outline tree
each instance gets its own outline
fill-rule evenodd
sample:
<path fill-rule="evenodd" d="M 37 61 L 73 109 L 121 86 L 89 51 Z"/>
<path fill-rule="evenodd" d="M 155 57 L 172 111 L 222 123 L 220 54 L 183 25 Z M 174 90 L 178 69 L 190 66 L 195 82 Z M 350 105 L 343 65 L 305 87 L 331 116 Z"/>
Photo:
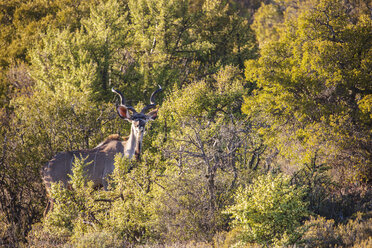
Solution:
<path fill-rule="evenodd" d="M 89 6 L 91 5 L 90 0 L 73 1 L 69 0 L 45 1 L 34 1 L 2 0 L 0 3 L 0 26 L 2 31 L 0 35 L 0 40 L 2 44 L 0 48 L 0 66 L 1 70 L 0 85 L 0 108 L 4 108 L 4 111 L 9 111 L 9 103 L 15 91 L 19 90 L 18 86 L 13 84 L 12 77 L 7 76 L 9 73 L 13 74 L 20 66 L 22 69 L 24 64 L 29 65 L 30 59 L 28 52 L 46 31 L 50 27 L 56 27 L 63 29 L 75 30 L 80 28 L 80 19 L 88 14 Z"/>
<path fill-rule="evenodd" d="M 251 60 L 246 63 L 246 78 L 258 88 L 250 95 L 246 97 L 243 111 L 256 119 L 257 130 L 264 135 L 267 142 L 278 148 L 281 154 L 295 163 L 309 163 L 314 154 L 318 154 L 321 161 L 330 164 L 342 173 L 334 172 L 341 182 L 352 182 L 370 179 L 371 147 L 370 125 L 371 121 L 366 105 L 371 93 L 370 76 L 371 78 L 371 43 L 369 38 L 372 30 L 371 20 L 365 13 L 363 3 L 357 4 L 340 0 L 320 1 L 287 1 L 280 13 L 283 17 L 273 24 L 273 33 L 268 35 L 260 33 L 266 22 L 255 22 L 255 30 L 259 35 L 271 38 L 261 44 L 260 58 L 256 61 Z M 275 11 L 279 11 L 278 7 L 272 6 Z"/>
<path fill-rule="evenodd" d="M 91 81 L 92 95 L 93 100 L 104 100 L 106 101 L 112 98 L 108 92 L 110 92 L 112 82 L 117 82 L 123 77 L 120 69 L 128 63 L 124 60 L 122 56 L 128 42 L 129 28 L 128 29 L 129 24 L 127 16 L 126 5 L 115 0 L 111 0 L 99 4 L 95 7 L 91 7 L 90 17 L 86 19 L 82 19 L 83 29 L 82 35 L 85 43 L 82 45 L 87 52 L 91 62 L 95 64 L 96 77 Z M 135 87 L 129 87 L 130 89 Z"/>
<path fill-rule="evenodd" d="M 242 66 L 245 59 L 253 57 L 255 53 L 255 47 L 252 34 L 246 18 L 239 16 L 237 11 L 224 1 L 184 1 L 175 0 L 171 1 L 128 1 L 129 15 L 133 32 L 132 47 L 134 51 L 130 50 L 130 58 L 135 60 L 134 68 L 138 73 L 142 82 L 142 88 L 157 82 L 165 86 L 174 85 L 174 78 L 177 78 L 177 85 L 187 84 L 217 72 L 223 66 L 229 64 Z"/>
<path fill-rule="evenodd" d="M 181 240 L 189 240 L 210 241 L 216 231 L 224 230 L 228 223 L 226 216 L 222 212 L 225 206 L 231 203 L 233 194 L 239 184 L 246 179 L 251 177 L 259 171 L 259 158 L 260 140 L 249 128 L 249 122 L 242 117 L 240 110 L 244 88 L 243 80 L 238 69 L 239 68 L 228 66 L 219 71 L 214 77 L 207 80 L 198 82 L 180 89 L 176 88 L 163 104 L 159 118 L 160 130 L 166 129 L 166 132 L 159 133 L 155 145 L 164 155 L 167 165 L 161 177 L 157 179 L 156 189 L 158 198 L 154 202 L 157 207 L 157 219 L 167 241 Z"/>

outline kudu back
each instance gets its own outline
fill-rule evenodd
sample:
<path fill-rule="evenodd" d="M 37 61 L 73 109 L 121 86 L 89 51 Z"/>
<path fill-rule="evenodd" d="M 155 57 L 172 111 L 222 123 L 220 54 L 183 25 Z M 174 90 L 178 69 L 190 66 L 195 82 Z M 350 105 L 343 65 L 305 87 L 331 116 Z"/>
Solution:
<path fill-rule="evenodd" d="M 155 95 L 163 89 L 159 86 L 159 89 L 153 92 L 150 98 L 150 104 L 144 107 L 141 112 L 137 112 L 133 107 L 126 105 L 124 97 L 120 91 L 112 89 L 113 92 L 119 95 L 121 101 L 119 106 L 117 106 L 117 114 L 123 119 L 131 122 L 131 131 L 129 137 L 124 140 L 117 135 L 111 135 L 104 141 L 93 149 L 63 152 L 56 154 L 42 169 L 42 178 L 48 194 L 52 183 L 62 182 L 68 188 L 73 165 L 76 159 L 84 158 L 87 165 L 85 168 L 86 174 L 89 180 L 93 181 L 95 187 L 99 187 L 103 186 L 106 190 L 107 184 L 106 178 L 114 171 L 114 158 L 117 153 L 121 153 L 131 159 L 140 160 L 140 155 L 142 144 L 143 135 L 145 130 L 145 126 L 148 121 L 154 120 L 157 116 L 157 112 L 155 100 Z M 44 214 L 45 216 L 52 207 L 52 199 L 50 199 Z M 151 111 L 147 113 L 150 109 L 156 109 Z"/>

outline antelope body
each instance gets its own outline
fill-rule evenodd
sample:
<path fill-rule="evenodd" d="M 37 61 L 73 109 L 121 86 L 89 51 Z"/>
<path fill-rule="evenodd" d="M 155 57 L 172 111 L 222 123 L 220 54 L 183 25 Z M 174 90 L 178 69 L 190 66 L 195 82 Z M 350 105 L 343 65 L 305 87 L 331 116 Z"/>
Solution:
<path fill-rule="evenodd" d="M 155 100 L 155 94 L 162 90 L 160 86 L 151 96 L 150 101 L 152 103 L 144 107 L 140 113 L 139 113 L 132 107 L 125 104 L 125 99 L 120 91 L 112 89 L 114 93 L 118 94 L 121 100 L 121 104 L 117 108 L 118 115 L 131 123 L 131 132 L 129 136 L 126 140 L 122 140 L 118 135 L 112 135 L 96 147 L 89 150 L 69 151 L 59 153 L 50 160 L 47 165 L 43 167 L 42 176 L 47 192 L 50 190 L 51 183 L 61 182 L 67 187 L 70 179 L 68 175 L 72 174 L 72 169 L 75 159 L 86 158 L 85 162 L 88 164 L 85 169 L 88 179 L 94 182 L 94 187 L 99 187 L 103 186 L 106 189 L 107 184 L 106 179 L 114 170 L 114 158 L 117 153 L 121 153 L 131 159 L 139 160 L 140 156 L 142 141 L 146 123 L 157 118 L 157 109 L 146 114 L 147 111 L 156 107 Z M 44 214 L 45 216 L 52 207 L 53 200 L 50 199 Z"/>
<path fill-rule="evenodd" d="M 106 189 L 106 183 L 105 178 L 114 171 L 114 158 L 117 153 L 124 153 L 124 149 L 126 142 L 121 140 L 120 135 L 111 135 L 102 143 L 93 149 L 89 150 L 84 150 L 63 152 L 59 153 L 54 157 L 49 162 L 43 169 L 43 180 L 48 190 L 53 182 L 62 182 L 66 187 L 70 179 L 68 175 L 72 173 L 72 167 L 75 161 L 75 159 L 86 158 L 85 162 L 89 165 L 86 166 L 86 174 L 89 180 L 93 181 L 95 187 L 104 186 Z"/>

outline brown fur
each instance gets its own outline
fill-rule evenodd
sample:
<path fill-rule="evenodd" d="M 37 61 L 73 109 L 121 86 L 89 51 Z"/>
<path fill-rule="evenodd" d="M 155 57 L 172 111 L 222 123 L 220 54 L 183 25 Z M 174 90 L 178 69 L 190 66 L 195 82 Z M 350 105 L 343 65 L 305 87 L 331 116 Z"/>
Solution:
<path fill-rule="evenodd" d="M 130 138 L 128 137 L 130 136 L 122 137 L 118 134 L 112 134 L 110 135 L 105 139 L 103 143 L 108 143 L 106 142 L 113 140 L 122 141 L 126 141 Z"/>
<path fill-rule="evenodd" d="M 100 144 L 96 147 L 92 149 L 62 152 L 55 155 L 42 169 L 42 176 L 47 192 L 50 190 L 51 183 L 61 181 L 67 188 L 69 185 L 69 179 L 68 174 L 72 174 L 71 170 L 75 160 L 81 157 L 86 159 L 87 166 L 85 168 L 87 175 L 89 175 L 88 179 L 94 183 L 93 187 L 107 187 L 106 177 L 114 170 L 114 158 L 117 153 L 124 152 L 125 143 L 119 135 L 115 134 L 108 137 Z M 51 198 L 44 213 L 46 215 L 53 207 L 53 201 Z"/>
<path fill-rule="evenodd" d="M 122 140 L 122 139 L 119 134 L 112 134 L 110 135 L 106 138 L 104 142 L 108 141 L 109 140 L 120 140 L 118 141 Z"/>
<path fill-rule="evenodd" d="M 129 137 L 128 136 L 126 137 L 122 137 L 118 134 L 112 134 L 108 136 L 104 141 L 99 144 L 96 148 L 104 146 L 108 144 L 109 142 L 114 141 L 127 141 Z"/>

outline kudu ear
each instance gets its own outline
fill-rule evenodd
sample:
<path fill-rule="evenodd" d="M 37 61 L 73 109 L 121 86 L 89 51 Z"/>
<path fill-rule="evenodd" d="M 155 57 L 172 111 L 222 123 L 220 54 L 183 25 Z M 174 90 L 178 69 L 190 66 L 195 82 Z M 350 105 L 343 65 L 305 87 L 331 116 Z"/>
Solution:
<path fill-rule="evenodd" d="M 121 105 L 117 107 L 117 110 L 118 114 L 121 118 L 129 120 L 130 119 L 130 115 L 128 109 L 129 108 L 124 107 L 126 106 Z"/>
<path fill-rule="evenodd" d="M 152 111 L 147 114 L 148 120 L 152 120 L 151 121 L 156 119 L 157 117 L 158 109 L 156 109 Z"/>

